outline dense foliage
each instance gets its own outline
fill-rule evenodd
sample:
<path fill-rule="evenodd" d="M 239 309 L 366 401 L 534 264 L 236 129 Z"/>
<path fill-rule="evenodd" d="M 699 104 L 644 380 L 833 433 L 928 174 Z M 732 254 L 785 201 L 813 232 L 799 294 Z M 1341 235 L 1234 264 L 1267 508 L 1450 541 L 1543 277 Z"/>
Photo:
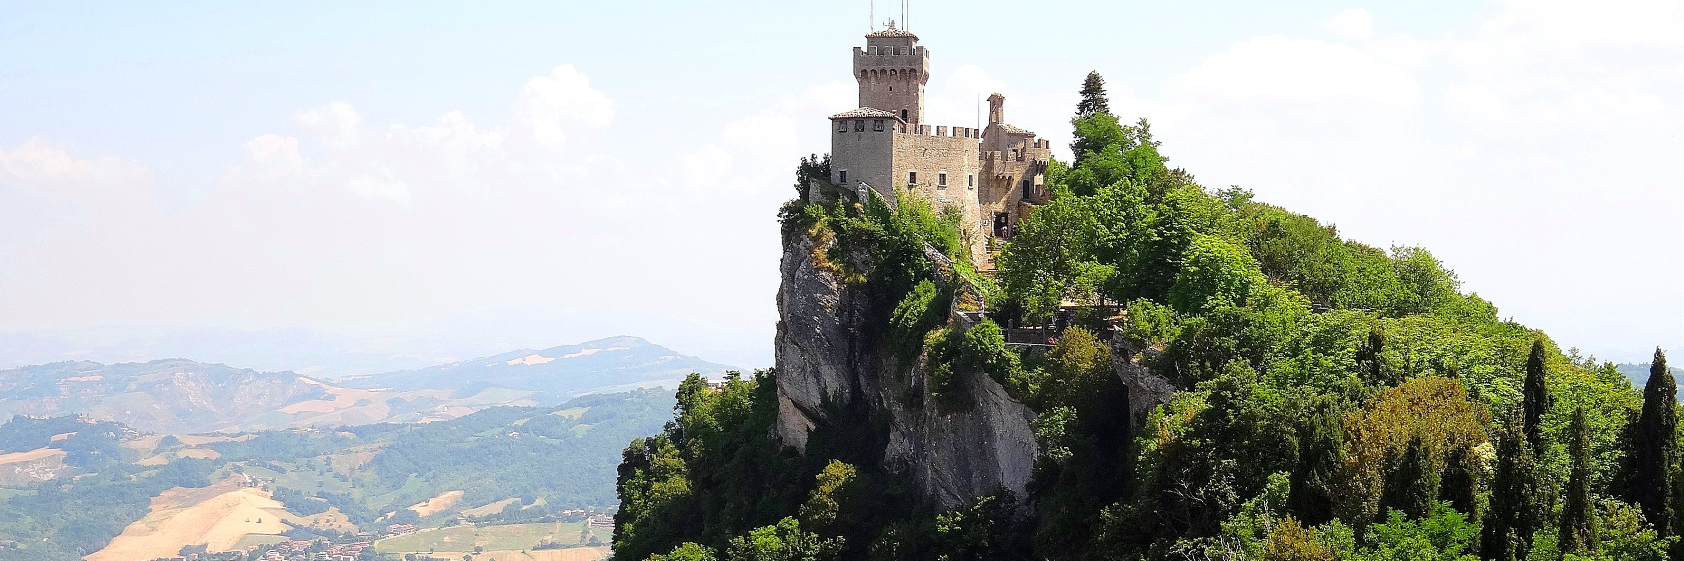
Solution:
<path fill-rule="evenodd" d="M 879 201 L 792 202 L 783 212 L 786 241 L 811 242 L 813 261 L 879 300 L 885 342 L 922 357 L 937 414 L 954 379 L 983 372 L 1032 409 L 1039 456 L 1027 497 L 1000 491 L 965 509 L 933 513 L 872 461 L 871 413 L 839 404 L 831 418 L 866 429 L 850 446 L 779 451 L 770 442 L 776 376 L 768 371 L 716 391 L 692 384 L 665 435 L 634 442 L 621 466 L 616 544 L 626 559 L 791 558 L 957 559 L 961 558 L 1389 560 L 1664 559 L 1684 531 L 1676 385 L 1660 353 L 1641 393 L 1616 366 L 1560 348 L 1544 334 L 1499 316 L 1496 305 L 1463 290 L 1457 276 L 1422 247 L 1378 248 L 1342 238 L 1334 227 L 1256 200 L 1243 188 L 1208 189 L 1183 170 L 1170 168 L 1145 120 L 1127 125 L 1110 112 L 1100 76 L 1086 79 L 1074 124 L 1073 162 L 1051 162 L 1045 177 L 1052 198 L 1024 219 L 996 257 L 997 274 L 977 275 L 943 215 L 910 196 L 894 208 Z M 1129 393 L 1111 369 L 1117 351 L 1168 381 L 1177 391 L 1142 418 L 1129 418 Z M 1007 345 L 1001 325 L 1048 324 L 1075 311 L 1074 322 L 1049 350 Z M 804 554 L 748 555 L 737 543 L 803 533 Z M 949 307 L 989 310 L 989 318 L 973 325 L 946 320 Z M 873 482 L 842 500 L 801 499 L 846 490 L 849 477 Z M 934 266 L 925 247 L 949 256 L 956 272 Z M 1120 320 L 1093 313 L 1112 304 L 1128 311 Z M 798 169 L 798 181 L 807 182 L 816 158 Z"/>

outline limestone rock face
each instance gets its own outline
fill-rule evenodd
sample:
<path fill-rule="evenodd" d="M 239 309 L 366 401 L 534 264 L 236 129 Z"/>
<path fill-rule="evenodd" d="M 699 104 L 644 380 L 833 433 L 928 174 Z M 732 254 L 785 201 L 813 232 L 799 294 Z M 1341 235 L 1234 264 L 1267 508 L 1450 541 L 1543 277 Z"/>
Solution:
<path fill-rule="evenodd" d="M 775 344 L 780 413 L 774 431 L 781 442 L 803 450 L 813 429 L 826 422 L 825 414 L 842 404 L 863 405 L 887 423 L 887 444 L 883 459 L 884 468 L 910 476 L 925 499 L 942 508 L 954 508 L 1002 487 L 1024 497 L 1036 454 L 1031 409 L 1011 398 L 999 384 L 980 372 L 958 373 L 952 389 L 938 402 L 926 390 L 922 358 L 899 353 L 884 337 L 888 314 L 897 302 L 873 292 L 869 286 L 848 284 L 835 272 L 815 265 L 812 241 L 798 232 L 785 237 L 778 302 L 780 315 Z M 932 250 L 925 252 L 944 270 L 948 261 Z"/>

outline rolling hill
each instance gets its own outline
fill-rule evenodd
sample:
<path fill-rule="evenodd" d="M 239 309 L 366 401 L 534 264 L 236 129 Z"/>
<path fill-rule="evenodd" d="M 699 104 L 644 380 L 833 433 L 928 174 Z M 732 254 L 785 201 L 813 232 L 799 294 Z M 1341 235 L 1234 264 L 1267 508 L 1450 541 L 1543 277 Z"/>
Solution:
<path fill-rule="evenodd" d="M 0 421 L 18 414 L 40 417 L 80 414 L 123 423 L 146 433 L 185 434 L 219 431 L 251 431 L 292 427 L 357 425 L 385 422 L 427 422 L 452 419 L 492 406 L 554 405 L 580 394 L 662 385 L 673 387 L 686 373 L 718 374 L 729 367 L 684 355 L 636 337 L 617 337 L 539 350 L 525 349 L 425 368 L 324 381 L 289 371 L 270 372 L 178 359 L 112 364 L 84 361 L 70 361 L 0 370 Z"/>
<path fill-rule="evenodd" d="M 525 349 L 421 369 L 336 379 L 336 383 L 355 388 L 412 391 L 427 389 L 451 389 L 458 395 L 474 394 L 495 388 L 531 392 L 531 399 L 541 404 L 554 404 L 580 394 L 661 385 L 672 387 L 688 373 L 717 374 L 726 371 L 729 367 L 679 353 L 637 337 L 620 336 L 538 350 Z"/>

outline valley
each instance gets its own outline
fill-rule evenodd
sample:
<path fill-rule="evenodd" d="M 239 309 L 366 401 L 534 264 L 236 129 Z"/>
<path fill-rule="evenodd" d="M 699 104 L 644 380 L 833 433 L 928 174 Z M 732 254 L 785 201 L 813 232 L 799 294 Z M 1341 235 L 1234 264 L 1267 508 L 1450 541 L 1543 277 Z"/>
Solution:
<path fill-rule="evenodd" d="M 367 550 L 369 556 L 436 553 L 457 560 L 477 549 L 503 559 L 584 561 L 606 557 L 614 505 L 615 465 L 627 441 L 658 432 L 673 407 L 672 368 L 718 371 L 724 368 L 632 338 L 617 338 L 607 343 L 528 350 L 441 366 L 438 372 L 404 372 L 343 382 L 180 361 L 109 365 L 65 363 L 0 371 L 0 405 L 12 415 L 0 428 L 0 560 L 141 561 L 195 552 L 210 560 L 220 555 L 306 555 Z M 459 383 L 467 366 L 492 372 L 470 384 Z"/>

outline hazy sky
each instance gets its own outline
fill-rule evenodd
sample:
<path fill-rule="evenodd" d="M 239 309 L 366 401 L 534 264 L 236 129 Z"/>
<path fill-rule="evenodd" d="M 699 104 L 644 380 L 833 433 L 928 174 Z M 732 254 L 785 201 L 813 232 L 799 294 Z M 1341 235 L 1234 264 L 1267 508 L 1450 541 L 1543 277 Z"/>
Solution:
<path fill-rule="evenodd" d="M 797 157 L 828 150 L 826 115 L 856 106 L 849 53 L 869 27 L 867 0 L 839 2 L 344 3 L 0 3 L 0 328 L 0 332 L 119 326 L 210 326 L 249 329 L 300 328 L 375 336 L 425 330 L 463 337 L 513 336 L 557 344 L 627 332 L 723 363 L 770 365 L 778 275 L 777 206 L 790 196 Z M 918 2 L 909 24 L 933 54 L 927 113 L 933 124 L 974 126 L 976 99 L 997 91 L 1007 95 L 1006 120 L 1049 137 L 1064 156 L 1077 89 L 1089 69 L 1107 77 L 1115 113 L 1149 119 L 1166 155 L 1209 187 L 1250 187 L 1260 199 L 1337 224 L 1341 233 L 1372 245 L 1426 245 L 1503 314 L 1603 358 L 1644 361 L 1653 346 L 1684 347 L 1684 1 L 1346 2 Z M 886 20 L 899 3 L 883 1 L 875 15 Z"/>

